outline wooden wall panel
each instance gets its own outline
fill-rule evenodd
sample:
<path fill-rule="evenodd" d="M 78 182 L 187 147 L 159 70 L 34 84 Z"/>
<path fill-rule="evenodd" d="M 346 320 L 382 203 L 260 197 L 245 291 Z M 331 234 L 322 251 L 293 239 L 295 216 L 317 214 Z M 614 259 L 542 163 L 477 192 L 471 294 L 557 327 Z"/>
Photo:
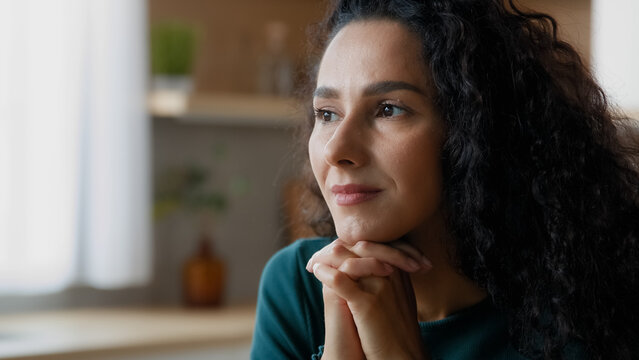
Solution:
<path fill-rule="evenodd" d="M 264 32 L 265 24 L 272 20 L 282 21 L 289 25 L 290 34 L 288 44 L 291 56 L 298 67 L 303 63 L 306 44 L 306 31 L 308 24 L 317 22 L 324 16 L 328 2 L 324 0 L 197 0 L 149 0 L 149 11 L 151 22 L 177 19 L 191 23 L 198 27 L 201 40 L 199 53 L 196 60 L 195 69 L 196 89 L 201 92 L 221 91 L 236 92 L 253 92 L 257 91 L 258 58 L 264 49 Z M 567 1 L 545 0 L 524 0 L 519 2 L 526 7 L 549 13 L 555 17 L 560 25 L 560 35 L 576 46 L 588 63 L 590 51 L 590 0 L 573 0 Z"/>
<path fill-rule="evenodd" d="M 149 9 L 150 21 L 177 20 L 194 24 L 197 28 L 200 39 L 199 53 L 196 59 L 195 69 L 196 89 L 202 92 L 220 91 L 239 92 L 255 92 L 257 88 L 258 56 L 264 51 L 265 25 L 270 21 L 282 21 L 289 25 L 288 49 L 294 62 L 298 66 L 303 63 L 306 45 L 306 29 L 309 24 L 319 21 L 325 13 L 325 2 L 320 0 L 237 0 L 149 0 Z"/>

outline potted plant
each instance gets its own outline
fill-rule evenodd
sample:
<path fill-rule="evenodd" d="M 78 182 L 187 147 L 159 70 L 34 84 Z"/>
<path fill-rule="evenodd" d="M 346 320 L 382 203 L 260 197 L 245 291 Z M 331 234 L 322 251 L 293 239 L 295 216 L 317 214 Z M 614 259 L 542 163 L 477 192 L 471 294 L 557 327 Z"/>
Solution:
<path fill-rule="evenodd" d="M 191 212 L 196 215 L 204 216 L 225 211 L 227 204 L 227 198 L 224 192 L 213 190 L 209 188 L 208 183 L 209 176 L 207 171 L 202 167 L 195 165 L 188 165 L 169 169 L 158 178 L 155 196 L 154 211 L 154 218 L 159 219 L 179 209 L 185 210 Z"/>
<path fill-rule="evenodd" d="M 184 302 L 187 306 L 215 306 L 221 304 L 225 285 L 226 271 L 225 262 L 215 251 L 210 227 L 215 213 L 223 212 L 227 205 L 227 199 L 225 193 L 209 189 L 207 181 L 209 177 L 207 171 L 201 167 L 193 165 L 171 169 L 158 178 L 157 190 L 155 195 L 154 216 L 158 220 L 171 213 L 178 211 L 185 211 L 200 221 L 197 247 L 196 251 L 184 262 L 182 269 L 182 295 Z"/>
<path fill-rule="evenodd" d="M 225 284 L 226 272 L 225 262 L 215 251 L 213 236 L 213 224 L 215 216 L 222 213 L 228 208 L 229 196 L 241 196 L 249 192 L 249 182 L 241 176 L 233 177 L 224 191 L 212 185 L 210 172 L 203 166 L 193 164 L 172 167 L 155 177 L 156 181 L 154 199 L 154 220 L 160 220 L 175 212 L 187 213 L 190 217 L 198 222 L 199 230 L 197 248 L 194 254 L 185 261 L 182 270 L 182 280 L 183 298 L 186 305 L 191 306 L 216 306 L 222 302 Z M 213 149 L 212 159 L 220 159 L 224 157 L 226 151 L 224 145 L 216 145 Z"/>
<path fill-rule="evenodd" d="M 196 38 L 194 28 L 186 24 L 175 22 L 160 22 L 151 26 L 150 53 L 152 78 L 150 102 L 150 108 L 155 115 L 166 116 L 178 116 L 186 112 L 189 96 L 193 89 L 193 81 L 192 70 L 196 47 Z"/>

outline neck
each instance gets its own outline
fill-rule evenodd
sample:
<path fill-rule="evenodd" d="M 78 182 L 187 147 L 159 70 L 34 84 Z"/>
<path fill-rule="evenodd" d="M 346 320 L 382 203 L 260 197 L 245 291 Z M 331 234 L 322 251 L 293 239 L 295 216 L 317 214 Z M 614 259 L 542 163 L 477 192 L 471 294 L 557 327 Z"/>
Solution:
<path fill-rule="evenodd" d="M 409 234 L 407 240 L 414 246 L 421 250 L 424 255 L 432 262 L 433 268 L 426 272 L 411 274 L 411 280 L 416 297 L 418 321 L 432 321 L 442 319 L 458 311 L 480 302 L 486 297 L 486 292 L 465 276 L 454 266 L 452 242 L 445 239 L 445 226 L 443 216 L 440 214 L 420 228 Z"/>

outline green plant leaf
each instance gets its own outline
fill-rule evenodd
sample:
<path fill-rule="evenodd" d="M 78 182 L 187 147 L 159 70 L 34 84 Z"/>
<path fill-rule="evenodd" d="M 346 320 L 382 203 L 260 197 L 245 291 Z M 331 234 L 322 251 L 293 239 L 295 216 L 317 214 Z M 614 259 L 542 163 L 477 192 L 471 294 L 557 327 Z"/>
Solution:
<path fill-rule="evenodd" d="M 177 22 L 160 22 L 152 25 L 150 42 L 151 68 L 153 74 L 172 75 L 187 75 L 191 74 L 196 45 L 196 41 L 194 27 Z"/>

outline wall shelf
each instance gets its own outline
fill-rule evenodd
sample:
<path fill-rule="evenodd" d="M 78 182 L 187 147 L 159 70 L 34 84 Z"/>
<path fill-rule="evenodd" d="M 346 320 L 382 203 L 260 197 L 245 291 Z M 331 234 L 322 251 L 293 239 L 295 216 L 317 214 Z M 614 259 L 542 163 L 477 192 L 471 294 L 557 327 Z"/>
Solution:
<path fill-rule="evenodd" d="M 152 116 L 158 118 L 172 118 L 181 123 L 190 124 L 203 124 L 248 127 L 268 127 L 287 128 L 295 126 L 305 118 L 300 105 L 295 99 L 270 96 L 246 94 L 216 93 L 208 94 L 194 94 L 190 99 L 186 110 L 181 114 L 166 115 L 154 110 L 151 106 L 149 110 Z"/>

